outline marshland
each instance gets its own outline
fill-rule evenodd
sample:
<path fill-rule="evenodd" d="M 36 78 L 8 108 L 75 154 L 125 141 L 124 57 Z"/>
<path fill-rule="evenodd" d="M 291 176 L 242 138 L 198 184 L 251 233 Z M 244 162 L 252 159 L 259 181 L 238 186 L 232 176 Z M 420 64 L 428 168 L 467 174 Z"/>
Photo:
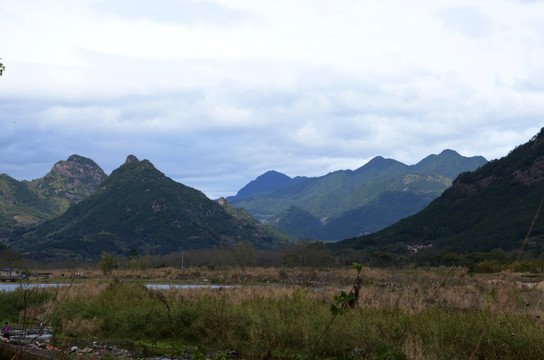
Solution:
<path fill-rule="evenodd" d="M 544 353 L 544 279 L 540 274 L 518 273 L 507 270 L 493 274 L 469 273 L 463 267 L 406 270 L 353 267 L 322 269 L 308 267 L 284 268 L 249 267 L 245 269 L 242 282 L 240 269 L 227 267 L 220 269 L 197 267 L 138 270 L 114 270 L 105 274 L 98 270 L 54 270 L 48 282 L 61 282 L 63 286 L 41 288 L 28 286 L 32 279 L 22 282 L 16 291 L 0 292 L 0 310 L 2 318 L 18 327 L 51 326 L 54 335 L 50 342 L 60 349 L 89 346 L 94 343 L 109 344 L 125 348 L 142 357 L 194 358 L 291 359 L 540 359 Z M 184 288 L 163 286 L 158 289 L 150 284 L 177 285 L 183 284 L 216 285 Z"/>

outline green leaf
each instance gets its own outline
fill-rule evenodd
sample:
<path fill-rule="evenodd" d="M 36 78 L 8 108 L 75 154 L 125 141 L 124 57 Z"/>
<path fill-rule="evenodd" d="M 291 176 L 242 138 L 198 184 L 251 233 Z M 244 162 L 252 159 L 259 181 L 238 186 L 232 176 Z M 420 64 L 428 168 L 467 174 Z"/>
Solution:
<path fill-rule="evenodd" d="M 354 261 L 353 266 L 357 271 L 359 275 L 362 269 L 363 265 L 355 262 Z"/>
<path fill-rule="evenodd" d="M 330 311 L 333 316 L 336 316 L 340 313 L 341 309 L 337 306 L 333 304 L 331 304 L 330 307 Z"/>

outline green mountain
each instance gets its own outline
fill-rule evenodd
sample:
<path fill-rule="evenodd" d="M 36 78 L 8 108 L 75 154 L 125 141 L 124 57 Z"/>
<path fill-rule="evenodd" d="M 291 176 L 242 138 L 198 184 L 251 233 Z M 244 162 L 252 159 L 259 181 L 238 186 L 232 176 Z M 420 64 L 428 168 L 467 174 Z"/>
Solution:
<path fill-rule="evenodd" d="M 215 201 L 224 208 L 223 209 L 243 226 L 256 229 L 257 238 L 269 239 L 274 239 L 277 243 L 276 245 L 272 244 L 262 244 L 257 241 L 256 246 L 258 248 L 271 248 L 282 247 L 286 245 L 292 245 L 298 242 L 296 238 L 281 231 L 271 226 L 262 224 L 245 210 L 232 207 L 223 197 Z"/>
<path fill-rule="evenodd" d="M 34 192 L 29 189 L 26 183 L 14 179 L 4 174 L 0 174 L 0 237 L 5 241 L 9 233 L 17 227 L 36 223 L 41 220 L 51 218 L 51 214 L 55 213 L 56 209 L 54 204 L 42 199 Z"/>
<path fill-rule="evenodd" d="M 239 190 L 236 196 L 226 198 L 227 201 L 236 200 L 246 197 L 248 197 L 258 193 L 264 193 L 284 188 L 295 184 L 307 178 L 305 177 L 301 177 L 291 178 L 284 174 L 271 170 L 273 171 L 268 171 L 255 179 Z"/>
<path fill-rule="evenodd" d="M 300 239 L 319 238 L 323 238 L 323 225 L 320 220 L 308 211 L 294 205 L 292 205 L 272 218 L 269 222 L 279 229 Z M 313 234 L 312 238 L 307 234 Z"/>
<path fill-rule="evenodd" d="M 91 160 L 77 155 L 72 155 L 65 161 L 60 161 L 56 163 L 48 174 L 41 178 L 30 181 L 18 181 L 4 174 L 0 175 L 0 238 L 5 241 L 11 231 L 19 231 L 26 226 L 33 225 L 45 220 L 51 219 L 65 211 L 71 203 L 75 203 L 92 193 L 96 188 L 107 176 L 99 166 Z"/>
<path fill-rule="evenodd" d="M 228 247 L 240 241 L 250 240 L 256 248 L 267 249 L 279 248 L 290 243 L 293 239 L 285 236 L 281 236 L 257 222 L 252 222 L 246 218 L 238 220 L 236 216 L 229 214 L 222 205 L 209 199 L 201 192 L 172 180 L 159 171 L 147 160 L 138 161 L 137 157 L 130 155 L 122 166 L 115 170 L 92 194 L 70 207 L 61 215 L 51 220 L 41 223 L 35 230 L 13 237 L 10 241 L 11 247 L 22 252 L 28 257 L 44 261 L 98 259 L 103 251 L 115 253 L 128 253 L 132 248 L 143 254 L 163 254 L 179 250 L 179 248 L 190 249 Z"/>
<path fill-rule="evenodd" d="M 507 156 L 490 162 L 475 171 L 462 173 L 455 180 L 452 186 L 420 212 L 396 223 L 376 233 L 343 241 L 333 246 L 339 249 L 355 249 L 367 252 L 378 250 L 387 250 L 395 252 L 407 252 L 408 247 L 414 248 L 431 247 L 437 251 L 448 251 L 460 253 L 483 252 L 499 249 L 507 251 L 520 249 L 535 217 L 543 199 L 544 191 L 544 128 L 533 139 L 511 151 Z M 544 223 L 541 212 L 535 222 L 524 251 L 539 253 L 544 249 Z"/>
<path fill-rule="evenodd" d="M 395 160 L 377 156 L 356 171 L 344 170 L 333 172 L 321 177 L 309 178 L 301 178 L 291 183 L 284 178 L 281 186 L 270 191 L 245 191 L 242 196 L 228 198 L 232 206 L 245 209 L 251 214 L 262 221 L 270 224 L 296 237 L 323 240 L 339 240 L 379 230 L 422 209 L 451 185 L 454 176 L 464 171 L 473 170 L 487 162 L 482 156 L 464 157 L 451 150 L 445 150 L 438 155 L 430 155 L 415 165 L 409 166 Z"/>
<path fill-rule="evenodd" d="M 65 161 L 60 161 L 56 163 L 48 174 L 42 178 L 36 179 L 27 183 L 30 190 L 37 194 L 41 198 L 54 204 L 57 210 L 57 214 L 63 213 L 71 204 L 76 203 L 92 193 L 107 177 L 105 173 L 93 160 L 77 155 L 72 155 Z"/>

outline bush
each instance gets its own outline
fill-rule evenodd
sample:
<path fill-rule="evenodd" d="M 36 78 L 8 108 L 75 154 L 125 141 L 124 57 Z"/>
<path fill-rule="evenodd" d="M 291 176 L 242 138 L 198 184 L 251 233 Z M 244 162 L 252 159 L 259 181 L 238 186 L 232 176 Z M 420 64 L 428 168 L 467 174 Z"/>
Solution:
<path fill-rule="evenodd" d="M 128 263 L 128 268 L 132 270 L 146 270 L 150 268 L 151 266 L 151 261 L 148 255 L 145 257 L 139 257 L 131 258 Z"/>
<path fill-rule="evenodd" d="M 109 253 L 103 252 L 101 258 L 99 265 L 100 270 L 106 275 L 111 273 L 114 267 L 114 257 L 113 255 Z"/>
<path fill-rule="evenodd" d="M 0 319 L 11 322 L 24 321 L 28 321 L 33 319 L 20 319 L 20 313 L 27 309 L 34 307 L 38 307 L 47 303 L 55 297 L 55 289 L 49 289 L 32 287 L 22 284 L 21 287 L 14 291 L 10 292 L 0 292 Z"/>
<path fill-rule="evenodd" d="M 496 273 L 501 271 L 502 270 L 502 266 L 497 260 L 493 259 L 489 260 L 485 260 L 477 263 L 472 266 L 469 270 L 470 272 L 477 273 Z"/>
<path fill-rule="evenodd" d="M 544 261 L 539 259 L 525 259 L 527 260 L 522 260 L 518 262 L 511 264 L 510 269 L 511 269 L 515 272 L 537 273 L 542 273 L 544 270 Z"/>

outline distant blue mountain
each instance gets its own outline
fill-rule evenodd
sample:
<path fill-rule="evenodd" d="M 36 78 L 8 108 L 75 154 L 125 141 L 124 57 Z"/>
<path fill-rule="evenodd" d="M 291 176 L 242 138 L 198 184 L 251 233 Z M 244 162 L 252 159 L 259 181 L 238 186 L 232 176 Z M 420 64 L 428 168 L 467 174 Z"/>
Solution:
<path fill-rule="evenodd" d="M 277 171 L 271 170 L 259 176 L 241 189 L 238 192 L 235 196 L 227 197 L 226 199 L 229 203 L 244 198 L 260 193 L 275 191 L 295 184 L 308 178 L 306 177 L 298 177 L 292 178 Z"/>
<path fill-rule="evenodd" d="M 380 230 L 404 217 L 414 214 L 422 209 L 449 187 L 457 175 L 463 172 L 472 171 L 487 163 L 486 159 L 480 156 L 465 157 L 452 150 L 445 150 L 437 155 L 429 155 L 415 165 L 409 166 L 396 160 L 377 156 L 356 170 L 338 170 L 319 177 L 298 177 L 293 179 L 281 173 L 270 171 L 260 176 L 241 189 L 236 196 L 227 199 L 233 207 L 243 208 L 256 218 L 294 236 L 301 238 L 321 240 L 338 240 Z"/>

